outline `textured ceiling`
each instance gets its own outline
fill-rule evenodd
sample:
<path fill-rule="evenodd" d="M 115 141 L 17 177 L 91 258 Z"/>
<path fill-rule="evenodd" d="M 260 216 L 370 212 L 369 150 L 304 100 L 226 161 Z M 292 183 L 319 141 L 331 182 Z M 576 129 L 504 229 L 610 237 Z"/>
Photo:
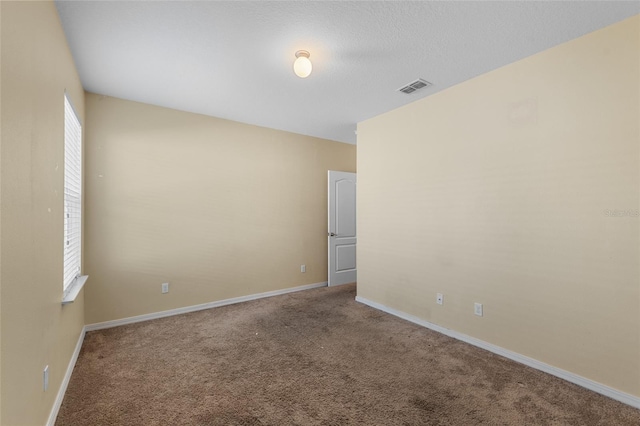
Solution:
<path fill-rule="evenodd" d="M 640 2 L 281 2 L 226 2 L 56 1 L 57 8 L 84 87 L 91 92 L 278 129 L 355 144 L 356 123 L 439 91 L 473 77 L 639 13 Z M 309 50 L 314 72 L 306 79 L 297 78 L 292 71 L 295 50 Z M 397 89 L 420 77 L 432 82 L 434 86 L 409 95 L 398 93 Z"/>

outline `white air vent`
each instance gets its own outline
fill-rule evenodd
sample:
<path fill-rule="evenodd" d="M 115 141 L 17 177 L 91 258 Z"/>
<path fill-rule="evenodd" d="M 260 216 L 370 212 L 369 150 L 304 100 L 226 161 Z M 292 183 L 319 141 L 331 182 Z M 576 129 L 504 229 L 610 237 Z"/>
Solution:
<path fill-rule="evenodd" d="M 397 90 L 406 94 L 410 94 L 420 89 L 427 87 L 432 86 L 432 83 L 422 79 L 419 79 L 415 81 Z"/>

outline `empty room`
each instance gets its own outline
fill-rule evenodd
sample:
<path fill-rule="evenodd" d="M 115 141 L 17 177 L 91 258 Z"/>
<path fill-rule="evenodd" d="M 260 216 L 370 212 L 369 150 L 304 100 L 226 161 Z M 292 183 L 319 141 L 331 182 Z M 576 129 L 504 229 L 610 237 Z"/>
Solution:
<path fill-rule="evenodd" d="M 640 1 L 75 1 L 0 1 L 0 426 L 141 425 L 640 425 Z"/>

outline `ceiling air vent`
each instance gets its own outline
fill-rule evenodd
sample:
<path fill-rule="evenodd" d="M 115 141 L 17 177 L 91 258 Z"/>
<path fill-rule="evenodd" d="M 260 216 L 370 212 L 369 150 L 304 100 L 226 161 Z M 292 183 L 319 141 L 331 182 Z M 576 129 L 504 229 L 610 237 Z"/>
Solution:
<path fill-rule="evenodd" d="M 410 94 L 420 89 L 427 87 L 432 86 L 432 83 L 422 79 L 419 79 L 415 81 L 397 90 L 406 94 Z"/>

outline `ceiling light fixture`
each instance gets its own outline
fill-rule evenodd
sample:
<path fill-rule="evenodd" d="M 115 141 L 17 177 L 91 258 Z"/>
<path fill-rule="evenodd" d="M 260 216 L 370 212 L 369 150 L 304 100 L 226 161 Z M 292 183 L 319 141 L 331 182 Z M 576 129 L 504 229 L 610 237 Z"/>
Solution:
<path fill-rule="evenodd" d="M 309 76 L 312 70 L 312 64 L 309 58 L 310 55 L 308 51 L 300 50 L 295 53 L 296 59 L 293 66 L 294 72 L 297 76 L 301 78 L 305 78 Z"/>

